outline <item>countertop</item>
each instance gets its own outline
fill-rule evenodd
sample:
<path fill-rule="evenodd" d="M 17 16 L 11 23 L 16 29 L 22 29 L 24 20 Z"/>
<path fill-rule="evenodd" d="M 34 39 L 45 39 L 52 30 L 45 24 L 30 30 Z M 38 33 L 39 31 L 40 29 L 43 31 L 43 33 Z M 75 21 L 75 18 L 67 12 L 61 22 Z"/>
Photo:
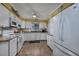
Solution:
<path fill-rule="evenodd" d="M 12 39 L 17 37 L 21 35 L 18 34 L 14 34 L 16 35 L 4 36 L 0 36 L 0 42 L 6 42 L 12 40 Z M 46 32 L 42 32 L 38 31 L 40 32 L 36 32 L 32 31 L 34 32 L 23 32 L 26 33 L 48 33 Z"/>
<path fill-rule="evenodd" d="M 9 36 L 0 36 L 0 42 L 6 42 L 12 40 L 12 39 L 18 37 L 16 35 L 13 35 Z"/>
<path fill-rule="evenodd" d="M 47 32 L 36 31 L 33 31 L 31 32 L 22 32 L 25 33 L 49 33 Z"/>

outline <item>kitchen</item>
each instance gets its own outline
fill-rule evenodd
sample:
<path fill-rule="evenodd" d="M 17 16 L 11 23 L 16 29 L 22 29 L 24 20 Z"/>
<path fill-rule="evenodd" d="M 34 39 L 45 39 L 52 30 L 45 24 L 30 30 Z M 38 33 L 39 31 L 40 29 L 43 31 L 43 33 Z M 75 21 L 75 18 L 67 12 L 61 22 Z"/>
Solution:
<path fill-rule="evenodd" d="M 17 52 L 18 54 L 21 50 L 25 41 L 29 42 L 32 41 L 39 41 L 39 42 L 43 40 L 44 41 L 46 41 L 47 35 L 47 28 L 46 30 L 47 26 L 47 20 L 43 21 L 38 21 L 40 20 L 33 19 L 33 21 L 31 20 L 27 20 L 26 22 L 22 20 L 21 19 L 18 15 L 19 14 L 15 14 L 18 12 L 14 10 L 12 6 L 10 11 L 10 9 L 7 9 L 11 7 L 10 6 L 6 6 L 10 4 L 1 3 L 0 6 L 0 16 L 1 14 L 0 19 L 0 55 L 5 56 L 12 56 L 17 55 Z M 26 4 L 24 5 L 28 5 L 30 4 Z"/>
<path fill-rule="evenodd" d="M 78 44 L 79 40 L 78 41 L 79 36 L 77 35 L 79 35 L 78 30 L 79 29 L 78 26 L 79 21 L 78 18 L 79 20 L 78 14 L 79 16 L 79 4 L 77 3 L 0 3 L 0 56 L 78 56 L 79 54 L 79 48 Z"/>

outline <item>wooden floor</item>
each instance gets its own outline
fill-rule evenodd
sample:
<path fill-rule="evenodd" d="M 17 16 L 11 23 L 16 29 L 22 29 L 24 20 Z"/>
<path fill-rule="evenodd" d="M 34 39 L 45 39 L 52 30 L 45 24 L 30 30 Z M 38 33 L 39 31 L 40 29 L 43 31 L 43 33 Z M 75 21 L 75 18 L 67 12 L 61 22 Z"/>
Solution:
<path fill-rule="evenodd" d="M 32 42 L 34 43 L 29 43 L 25 42 L 22 49 L 21 50 L 19 54 L 18 52 L 18 56 L 50 56 L 52 51 L 51 50 L 47 45 L 47 42 L 46 41 L 43 41 L 39 42 L 34 42 L 36 43 Z"/>

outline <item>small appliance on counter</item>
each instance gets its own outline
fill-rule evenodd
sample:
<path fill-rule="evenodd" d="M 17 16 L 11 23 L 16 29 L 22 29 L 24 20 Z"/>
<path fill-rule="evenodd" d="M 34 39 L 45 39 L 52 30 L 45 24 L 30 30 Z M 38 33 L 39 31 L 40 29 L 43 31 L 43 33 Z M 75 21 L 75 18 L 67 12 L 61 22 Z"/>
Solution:
<path fill-rule="evenodd" d="M 47 32 L 47 29 L 45 28 L 41 30 L 43 31 L 41 32 Z"/>

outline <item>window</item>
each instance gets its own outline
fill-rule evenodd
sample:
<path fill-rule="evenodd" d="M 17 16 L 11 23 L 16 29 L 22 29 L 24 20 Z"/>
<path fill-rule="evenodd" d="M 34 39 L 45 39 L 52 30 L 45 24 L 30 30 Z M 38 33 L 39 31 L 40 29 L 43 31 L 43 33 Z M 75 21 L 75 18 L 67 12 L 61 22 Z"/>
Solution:
<path fill-rule="evenodd" d="M 33 23 L 32 29 L 33 27 L 34 30 L 38 30 L 39 28 L 39 24 L 37 23 Z"/>

